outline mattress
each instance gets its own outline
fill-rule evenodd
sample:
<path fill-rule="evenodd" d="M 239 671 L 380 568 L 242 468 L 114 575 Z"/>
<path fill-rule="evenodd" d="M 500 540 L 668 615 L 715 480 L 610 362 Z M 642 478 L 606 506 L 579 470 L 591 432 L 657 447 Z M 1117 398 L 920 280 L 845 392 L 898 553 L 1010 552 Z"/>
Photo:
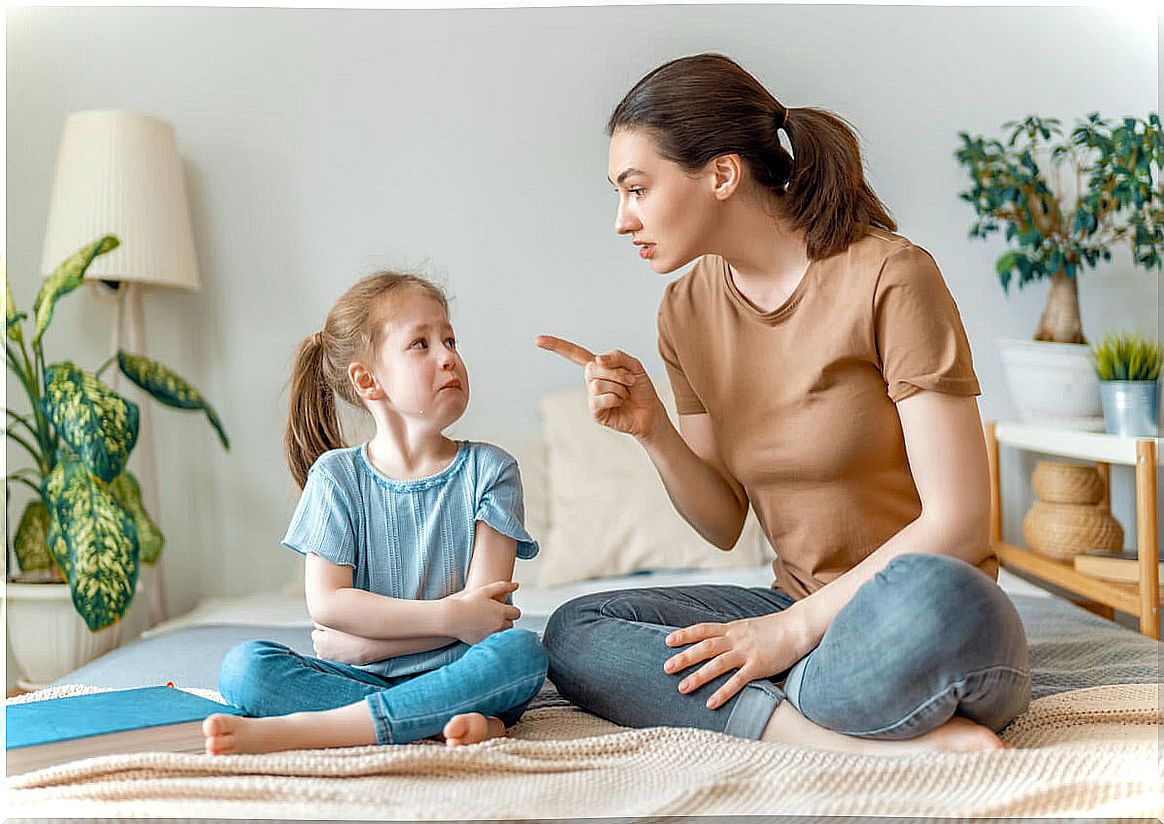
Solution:
<path fill-rule="evenodd" d="M 140 637 L 58 680 L 55 685 L 77 684 L 124 688 L 171 682 L 187 688 L 217 689 L 218 666 L 228 650 L 241 641 L 263 639 L 281 642 L 304 654 L 312 654 L 310 621 L 301 595 L 266 593 L 241 598 L 208 600 L 188 614 L 155 627 Z M 1159 683 L 1159 644 L 1053 596 L 1003 571 L 999 583 L 1015 603 L 1025 626 L 1031 650 L 1033 698 L 1037 698 L 1079 688 L 1114 684 Z M 767 566 L 749 569 L 644 573 L 548 588 L 525 585 L 513 597 L 523 614 L 516 625 L 540 632 L 554 609 L 571 598 L 591 592 L 649 586 L 674 586 L 698 583 L 730 583 L 745 586 L 766 586 L 772 573 Z M 537 705 L 557 703 L 550 684 Z"/>

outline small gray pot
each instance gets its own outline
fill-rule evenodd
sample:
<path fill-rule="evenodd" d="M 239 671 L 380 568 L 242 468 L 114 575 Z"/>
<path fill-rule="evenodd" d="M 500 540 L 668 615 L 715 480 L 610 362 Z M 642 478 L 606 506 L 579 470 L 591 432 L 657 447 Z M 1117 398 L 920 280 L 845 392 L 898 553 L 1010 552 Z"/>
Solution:
<path fill-rule="evenodd" d="M 1100 381 L 1102 404 L 1106 433 L 1130 437 L 1156 437 L 1159 432 L 1158 402 L 1159 398 L 1159 381 Z"/>

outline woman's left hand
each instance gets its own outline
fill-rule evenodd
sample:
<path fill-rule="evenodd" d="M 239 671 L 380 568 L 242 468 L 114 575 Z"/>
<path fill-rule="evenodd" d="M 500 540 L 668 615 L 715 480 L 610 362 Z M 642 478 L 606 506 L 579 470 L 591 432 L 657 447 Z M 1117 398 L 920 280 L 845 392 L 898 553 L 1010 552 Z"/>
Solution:
<path fill-rule="evenodd" d="M 707 708 L 715 709 L 727 702 L 750 681 L 775 675 L 789 668 L 809 651 L 803 644 L 804 633 L 793 615 L 787 611 L 764 616 L 724 623 L 701 623 L 674 631 L 666 639 L 667 645 L 673 647 L 692 645 L 665 661 L 664 670 L 671 675 L 704 661 L 708 662 L 679 682 L 679 692 L 689 694 L 728 671 L 737 670 L 707 701 Z"/>

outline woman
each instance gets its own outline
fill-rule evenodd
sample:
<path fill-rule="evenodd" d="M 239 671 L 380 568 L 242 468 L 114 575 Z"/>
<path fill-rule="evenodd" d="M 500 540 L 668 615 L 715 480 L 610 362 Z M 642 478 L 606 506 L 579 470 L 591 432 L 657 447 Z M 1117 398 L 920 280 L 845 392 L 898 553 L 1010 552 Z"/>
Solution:
<path fill-rule="evenodd" d="M 628 235 L 655 273 L 668 273 L 698 258 L 692 271 L 669 285 L 658 313 L 659 345 L 676 396 L 679 430 L 670 423 L 640 362 L 620 350 L 597 356 L 571 342 L 543 335 L 537 344 L 584 366 L 592 415 L 601 424 L 634 436 L 648 453 L 678 511 L 708 542 L 730 550 L 752 506 L 777 554 L 772 589 L 700 586 L 609 592 L 574 599 L 552 615 L 545 634 L 552 681 L 573 702 L 622 725 L 692 726 L 775 742 L 870 753 L 989 749 L 1003 746 L 996 733 L 1029 704 L 1028 647 L 1018 614 L 994 581 L 998 568 L 988 546 L 988 464 L 975 397 L 979 389 L 958 311 L 929 253 L 893 233 L 897 226 L 865 180 L 856 137 L 841 119 L 818 109 L 786 109 L 758 81 L 725 56 L 701 55 L 668 62 L 640 80 L 610 117 L 609 178 L 620 194 L 615 231 Z"/>

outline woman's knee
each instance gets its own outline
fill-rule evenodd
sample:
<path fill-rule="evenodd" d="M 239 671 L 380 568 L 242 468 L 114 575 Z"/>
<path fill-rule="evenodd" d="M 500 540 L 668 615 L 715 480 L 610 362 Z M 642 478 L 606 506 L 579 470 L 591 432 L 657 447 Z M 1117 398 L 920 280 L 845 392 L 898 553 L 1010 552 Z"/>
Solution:
<path fill-rule="evenodd" d="M 271 671 L 275 663 L 291 652 L 287 646 L 276 642 L 261 640 L 251 640 L 236 645 L 227 652 L 220 667 L 218 682 L 219 691 L 223 698 L 231 704 L 244 710 L 256 705 L 256 698 L 261 691 L 271 688 Z"/>
<path fill-rule="evenodd" d="M 543 644 L 552 662 L 557 655 L 565 654 L 573 639 L 581 632 L 585 630 L 587 624 L 598 618 L 600 606 L 608 595 L 604 594 L 589 594 L 572 599 L 555 609 L 548 620 L 543 636 Z"/>
<path fill-rule="evenodd" d="M 1028 667 L 1028 649 L 1024 630 L 1018 613 L 1010 599 L 991 578 L 976 567 L 957 558 L 934 554 L 910 554 L 896 557 L 873 579 L 863 607 L 890 611 L 894 622 L 907 628 L 915 647 L 932 647 L 936 653 L 964 663 L 969 667 L 1003 665 L 1026 671 Z"/>

